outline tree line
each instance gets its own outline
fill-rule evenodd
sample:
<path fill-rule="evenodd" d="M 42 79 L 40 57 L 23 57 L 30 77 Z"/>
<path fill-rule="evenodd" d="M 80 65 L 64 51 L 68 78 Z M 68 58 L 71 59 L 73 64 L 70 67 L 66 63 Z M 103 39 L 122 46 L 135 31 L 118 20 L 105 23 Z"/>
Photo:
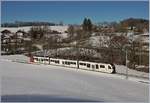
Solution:
<path fill-rule="evenodd" d="M 13 23 L 3 23 L 2 22 L 1 27 L 17 27 L 30 26 L 44 26 L 42 25 L 52 26 L 61 25 L 62 27 L 63 23 L 63 22 L 58 23 L 48 22 L 26 22 L 20 21 L 16 21 Z"/>

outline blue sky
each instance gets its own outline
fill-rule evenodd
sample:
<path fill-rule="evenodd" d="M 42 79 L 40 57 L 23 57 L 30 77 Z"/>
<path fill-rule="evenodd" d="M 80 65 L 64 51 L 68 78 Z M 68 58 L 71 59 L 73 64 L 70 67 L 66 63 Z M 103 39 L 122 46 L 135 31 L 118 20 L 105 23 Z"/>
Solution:
<path fill-rule="evenodd" d="M 91 1 L 87 2 L 83 1 L 74 1 L 76 2 L 70 1 L 57 1 L 59 2 L 53 1 L 6 1 L 1 3 L 1 12 L 2 16 L 1 17 L 2 23 L 6 22 L 23 21 L 43 21 L 54 22 L 58 23 L 58 22 L 62 21 L 67 24 L 69 23 L 72 24 L 80 24 L 83 20 L 86 17 L 90 18 L 93 22 L 114 21 L 119 21 L 128 18 L 132 17 L 135 18 L 141 18 L 148 19 L 148 1 Z"/>

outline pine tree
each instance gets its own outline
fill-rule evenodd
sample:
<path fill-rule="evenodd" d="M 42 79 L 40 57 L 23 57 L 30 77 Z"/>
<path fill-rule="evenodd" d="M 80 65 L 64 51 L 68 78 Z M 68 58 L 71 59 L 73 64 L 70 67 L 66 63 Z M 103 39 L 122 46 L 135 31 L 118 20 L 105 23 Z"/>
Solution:
<path fill-rule="evenodd" d="M 92 30 L 92 23 L 90 19 L 88 19 L 87 22 L 87 30 L 90 31 Z"/>
<path fill-rule="evenodd" d="M 85 18 L 83 22 L 82 27 L 84 31 L 87 31 L 87 21 L 88 23 L 87 18 Z"/>
<path fill-rule="evenodd" d="M 92 30 L 92 23 L 90 19 L 85 18 L 83 22 L 82 27 L 84 31 L 89 32 Z"/>

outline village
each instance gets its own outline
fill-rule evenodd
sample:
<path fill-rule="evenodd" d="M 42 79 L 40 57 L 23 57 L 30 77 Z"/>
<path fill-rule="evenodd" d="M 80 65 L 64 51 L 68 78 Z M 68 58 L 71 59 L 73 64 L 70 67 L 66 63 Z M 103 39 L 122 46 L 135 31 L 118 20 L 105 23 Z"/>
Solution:
<path fill-rule="evenodd" d="M 53 26 L 41 25 L 37 26 L 17 27 L 2 27 L 1 33 L 2 55 L 5 54 L 22 54 L 22 53 L 42 56 L 46 56 L 58 58 L 64 58 L 84 60 L 91 61 L 106 62 L 113 63 L 111 62 L 118 64 L 122 65 L 126 65 L 125 62 L 126 62 L 125 57 L 125 52 L 127 49 L 128 53 L 128 64 L 129 68 L 134 69 L 141 71 L 148 72 L 149 58 L 149 34 L 145 27 L 143 30 L 139 31 L 137 27 L 124 27 L 125 29 L 121 31 L 116 32 L 118 28 L 115 28 L 115 24 L 110 25 L 109 23 L 107 24 L 102 24 L 97 26 L 91 24 L 92 27 L 89 27 L 92 30 L 83 30 L 86 29 L 86 23 L 84 28 L 84 20 L 82 25 L 60 25 Z M 128 25 L 131 25 L 129 21 Z M 78 49 L 78 54 L 77 52 Z M 87 27 L 88 28 L 88 24 Z"/>

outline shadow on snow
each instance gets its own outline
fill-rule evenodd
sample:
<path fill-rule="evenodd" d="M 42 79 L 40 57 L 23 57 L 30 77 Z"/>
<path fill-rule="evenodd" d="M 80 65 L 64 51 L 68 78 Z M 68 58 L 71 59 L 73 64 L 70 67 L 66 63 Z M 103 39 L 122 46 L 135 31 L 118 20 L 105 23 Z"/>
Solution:
<path fill-rule="evenodd" d="M 4 102 L 105 102 L 103 101 L 89 100 L 88 99 L 74 98 L 70 97 L 58 96 L 44 95 L 5 95 L 1 96 L 1 101 Z"/>

